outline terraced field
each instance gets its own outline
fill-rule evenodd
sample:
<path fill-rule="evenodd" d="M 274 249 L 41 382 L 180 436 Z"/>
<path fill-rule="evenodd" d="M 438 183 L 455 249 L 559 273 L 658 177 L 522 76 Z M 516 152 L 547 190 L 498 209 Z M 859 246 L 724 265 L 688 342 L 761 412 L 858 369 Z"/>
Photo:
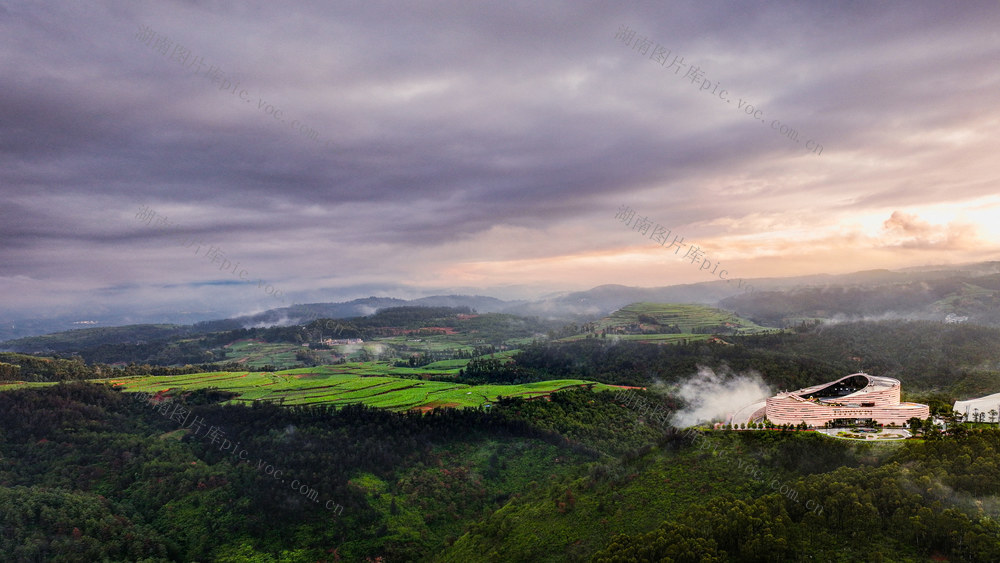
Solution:
<path fill-rule="evenodd" d="M 180 390 L 185 391 L 211 388 L 238 393 L 230 402 L 248 404 L 257 401 L 277 402 L 285 405 L 308 404 L 326 404 L 343 405 L 357 403 L 393 410 L 428 409 L 438 406 L 463 407 L 484 405 L 496 401 L 499 396 L 533 398 L 542 397 L 560 390 L 594 383 L 594 390 L 612 389 L 616 387 L 582 380 L 555 380 L 517 385 L 490 385 L 472 386 L 463 384 L 379 375 L 379 372 L 399 374 L 404 371 L 418 373 L 454 373 L 458 370 L 429 370 L 425 368 L 399 368 L 373 363 L 360 363 L 297 369 L 278 372 L 217 372 L 172 376 L 146 376 L 101 380 L 129 392 L 147 392 L 156 393 Z"/>
<path fill-rule="evenodd" d="M 236 361 L 248 369 L 258 369 L 266 365 L 282 366 L 301 365 L 296 359 L 295 353 L 303 348 L 300 344 L 284 343 L 271 343 L 258 340 L 240 340 L 221 348 L 225 355 L 219 361 Z M 323 362 L 334 363 L 341 356 L 352 356 L 364 347 L 360 345 L 338 345 L 329 350 L 317 350 L 313 352 Z"/>
<path fill-rule="evenodd" d="M 45 386 L 56 385 L 56 382 L 26 382 L 18 381 L 16 382 L 8 382 L 0 383 L 0 391 L 10 390 L 28 387 L 41 387 Z"/>
<path fill-rule="evenodd" d="M 739 317 L 732 313 L 714 308 L 700 305 L 640 302 L 629 305 L 598 321 L 599 330 L 610 327 L 627 325 L 640 322 L 640 315 L 652 318 L 662 325 L 677 325 L 684 333 L 690 333 L 695 330 L 722 325 L 730 325 L 743 333 L 761 332 L 771 330 Z"/>
<path fill-rule="evenodd" d="M 613 340 L 624 340 L 653 343 L 676 343 L 685 340 L 691 342 L 712 339 L 714 335 L 706 334 L 678 333 L 676 334 L 610 334 L 606 337 Z M 585 334 L 580 334 L 561 339 L 561 341 L 571 341 L 584 339 L 588 336 Z"/>
<path fill-rule="evenodd" d="M 381 337 L 359 344 L 335 344 L 329 350 L 321 349 L 309 350 L 318 359 L 316 363 L 333 364 L 341 360 L 360 362 L 376 358 L 384 360 L 390 357 L 406 359 L 412 354 L 431 352 L 474 352 L 474 346 L 464 342 L 472 339 L 467 335 L 457 334 L 416 338 L 408 336 L 388 337 Z M 265 366 L 289 367 L 304 364 L 296 358 L 296 353 L 304 349 L 299 343 L 273 342 L 246 339 L 234 342 L 221 348 L 222 355 L 218 361 L 223 362 L 236 361 L 242 368 L 252 371 L 261 369 Z M 462 367 L 468 363 L 468 359 L 437 361 L 441 368 Z M 508 357 L 517 352 L 515 348 L 496 353 L 493 357 Z M 512 339 L 511 341 L 528 342 L 532 339 Z"/>
<path fill-rule="evenodd" d="M 593 323 L 596 332 L 578 334 L 559 339 L 563 341 L 581 340 L 607 330 L 607 338 L 660 344 L 709 340 L 714 338 L 713 333 L 725 336 L 761 333 L 781 330 L 761 326 L 726 311 L 701 305 L 642 302 L 631 304 Z M 666 332 L 672 325 L 682 331 L 675 333 Z"/>

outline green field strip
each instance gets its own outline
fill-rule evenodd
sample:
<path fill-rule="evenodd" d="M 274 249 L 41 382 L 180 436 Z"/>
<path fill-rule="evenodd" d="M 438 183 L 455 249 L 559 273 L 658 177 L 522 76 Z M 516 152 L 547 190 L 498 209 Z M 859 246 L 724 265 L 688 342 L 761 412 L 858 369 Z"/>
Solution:
<path fill-rule="evenodd" d="M 428 391 L 425 395 L 425 400 L 429 402 L 438 400 L 440 399 L 436 395 L 452 391 L 456 391 L 468 389 L 470 386 L 455 386 L 439 389 L 433 389 Z"/>
<path fill-rule="evenodd" d="M 278 371 L 273 373 L 276 375 L 310 375 L 314 374 L 319 375 L 334 375 L 343 373 L 345 366 L 349 366 L 352 364 L 342 364 L 344 365 L 330 366 L 320 366 L 304 368 L 298 368 Z"/>
<path fill-rule="evenodd" d="M 390 378 L 384 378 L 380 377 L 376 378 L 372 377 L 368 377 L 361 379 L 344 381 L 341 385 L 353 391 L 362 391 L 366 389 L 382 386 L 398 382 L 401 380 Z"/>
<path fill-rule="evenodd" d="M 314 390 L 313 391 L 284 393 L 279 395 L 289 400 L 310 399 L 314 399 L 326 397 L 332 400 L 342 400 L 363 401 L 371 395 L 356 395 L 348 393 L 325 392 Z"/>
<path fill-rule="evenodd" d="M 469 363 L 470 359 L 455 359 L 451 360 L 443 360 L 435 362 L 422 366 L 422 369 L 431 370 L 456 370 L 464 367 Z"/>
<path fill-rule="evenodd" d="M 379 396 L 391 393 L 398 393 L 401 391 L 416 387 L 411 385 L 412 386 L 397 387 L 386 389 L 373 393 L 367 392 L 364 390 L 356 391 L 340 394 L 339 396 L 345 399 L 373 399 Z"/>
<path fill-rule="evenodd" d="M 7 382 L 0 385 L 0 391 L 19 389 L 42 387 L 56 385 L 56 382 Z"/>
<path fill-rule="evenodd" d="M 344 405 L 357 403 L 394 410 L 404 410 L 430 405 L 445 405 L 461 407 L 473 407 L 495 401 L 498 396 L 533 398 L 566 389 L 591 384 L 596 389 L 615 389 L 610 386 L 577 379 L 554 380 L 516 385 L 494 385 L 471 386 L 457 382 L 431 381 L 367 374 L 393 371 L 390 365 L 380 362 L 371 364 L 338 365 L 270 372 L 212 372 L 166 376 L 139 376 L 95 379 L 89 381 L 113 386 L 127 393 L 143 392 L 158 393 L 165 391 L 186 392 L 201 389 L 215 389 L 236 394 L 228 403 L 248 404 L 254 401 L 266 401 L 291 405 L 310 404 Z M 49 385 L 56 383 L 6 383 L 0 386 L 2 390 Z"/>
<path fill-rule="evenodd" d="M 245 376 L 236 375 L 228 377 L 224 376 L 217 376 L 210 378 L 206 378 L 186 379 L 181 376 L 162 376 L 165 377 L 171 377 L 170 385 L 188 385 L 201 383 L 205 381 L 213 381 L 211 382 L 237 380 L 245 378 Z"/>
<path fill-rule="evenodd" d="M 304 395 L 319 392 L 317 391 L 332 389 L 336 387 L 335 385 L 322 385 L 324 386 L 319 386 L 299 388 L 292 388 L 279 390 L 286 396 L 293 396 Z M 268 392 L 274 393 L 273 389 Z"/>
<path fill-rule="evenodd" d="M 206 380 L 213 380 L 223 376 L 229 376 L 234 373 L 242 373 L 240 372 L 210 372 L 199 374 L 190 374 L 167 376 L 136 376 L 128 378 L 112 378 L 99 381 L 130 383 L 140 379 L 145 383 L 157 381 L 168 381 L 173 383 L 181 380 L 188 379 L 193 383 L 202 382 Z"/>

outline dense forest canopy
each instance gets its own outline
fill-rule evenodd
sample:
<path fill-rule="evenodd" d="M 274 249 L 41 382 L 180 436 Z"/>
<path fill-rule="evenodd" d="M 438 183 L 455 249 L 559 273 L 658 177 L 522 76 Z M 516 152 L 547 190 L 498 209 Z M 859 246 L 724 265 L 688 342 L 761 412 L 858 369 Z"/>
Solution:
<path fill-rule="evenodd" d="M 930 273 L 912 276 L 894 275 L 895 281 L 875 283 L 862 283 L 814 286 L 740 294 L 723 300 L 722 306 L 757 322 L 771 326 L 787 326 L 802 318 L 814 318 L 856 320 L 890 317 L 944 321 L 949 313 L 966 317 L 973 323 L 991 326 L 1000 326 L 1000 273 L 972 276 L 942 272 L 937 275 Z"/>
<path fill-rule="evenodd" d="M 947 415 L 953 400 L 1000 389 L 1000 329 L 969 324 L 917 321 L 798 322 L 791 330 L 773 332 L 716 318 L 726 313 L 714 311 L 689 325 L 724 330 L 724 338 L 696 338 L 688 332 L 667 344 L 638 341 L 603 330 L 600 321 L 559 327 L 533 319 L 454 308 L 403 307 L 349 320 L 318 318 L 304 324 L 169 336 L 145 342 L 85 340 L 95 346 L 56 358 L 0 352 L 0 380 L 65 382 L 54 386 L 0 391 L 0 553 L 12 561 L 126 561 L 567 561 L 807 561 L 838 551 L 848 560 L 917 560 L 994 561 L 999 558 L 1000 434 L 995 421 L 953 425 L 943 432 L 928 419 L 910 425 L 921 437 L 894 444 L 853 443 L 794 431 L 680 430 L 669 423 L 689 402 L 674 391 L 706 367 L 728 378 L 754 372 L 771 388 L 800 388 L 861 370 L 902 380 L 904 393 L 932 404 L 932 412 Z M 161 390 L 150 397 L 76 380 L 228 370 L 239 378 L 243 364 L 219 361 L 223 348 L 239 342 L 290 344 L 296 358 L 314 365 L 331 341 L 377 340 L 407 377 L 494 386 L 501 398 L 479 408 L 431 408 L 397 412 L 363 405 L 221 405 L 235 395 L 215 389 Z M 636 387 L 628 401 L 622 392 L 595 391 L 592 383 L 529 400 L 503 397 L 503 385 L 572 379 Z M 680 329 L 642 306 L 607 324 L 636 321 L 639 333 Z M 704 310 L 665 306 L 665 315 Z M 497 352 L 506 342 L 520 342 L 517 351 Z M 307 369 L 267 377 L 309 376 Z"/>
<path fill-rule="evenodd" d="M 996 498 L 1000 493 L 1000 431 L 988 422 L 941 431 L 925 420 L 926 439 L 897 444 L 853 444 L 800 432 L 702 432 L 695 441 L 652 414 L 678 412 L 687 403 L 668 393 L 636 390 L 649 410 L 612 393 L 579 388 L 534 400 L 502 398 L 485 408 L 395 412 L 364 406 L 221 406 L 229 396 L 219 391 L 168 392 L 145 398 L 89 383 L 66 383 L 50 387 L 0 392 L 0 507 L 0 551 L 16 560 L 240 561 L 433 560 L 631 561 L 636 559 L 784 561 L 808 560 L 849 544 L 848 559 L 942 556 L 964 561 L 993 561 L 998 555 Z M 860 368 L 901 378 L 907 392 L 933 394 L 935 411 L 945 412 L 958 391 L 987 384 L 999 361 L 995 329 L 961 324 L 890 321 L 802 325 L 790 333 L 728 336 L 726 344 L 704 340 L 661 345 L 604 337 L 559 341 L 537 339 L 512 355 L 465 358 L 458 381 L 498 385 L 556 378 L 577 378 L 640 387 L 681 384 L 704 365 L 723 373 L 758 372 L 771 386 L 793 388 L 830 380 Z M 40 380 L 68 380 L 126 372 L 78 358 L 46 358 L 4 353 L 0 358 L 0 372 Z M 279 339 L 315 330 L 347 335 L 374 326 L 316 320 L 305 326 L 270 329 Z M 460 312 L 453 317 L 427 317 L 411 325 L 459 323 L 480 317 Z M 186 372 L 196 367 L 131 366 L 125 368 Z M 524 321 L 488 316 L 490 326 Z M 874 522 L 860 532 L 852 522 Z M 203 336 L 223 341 L 233 333 Z M 796 492 L 789 497 L 771 484 Z"/>
<path fill-rule="evenodd" d="M 441 560 L 633 561 L 642 558 L 677 560 L 804 561 L 838 550 L 854 561 L 944 556 L 963 561 L 995 561 L 1000 554 L 995 505 L 980 502 L 1000 495 L 1000 430 L 974 430 L 928 441 L 891 445 L 854 444 L 796 432 L 705 432 L 692 434 L 646 424 L 614 394 L 577 390 L 554 395 L 551 401 L 502 400 L 492 408 L 399 414 L 361 406 L 341 409 L 218 406 L 222 396 L 208 392 L 138 399 L 100 385 L 75 383 L 0 394 L 0 552 L 12 560 L 242 561 Z M 304 495 L 281 481 L 307 485 Z M 204 432 L 188 420 L 204 421 Z"/>

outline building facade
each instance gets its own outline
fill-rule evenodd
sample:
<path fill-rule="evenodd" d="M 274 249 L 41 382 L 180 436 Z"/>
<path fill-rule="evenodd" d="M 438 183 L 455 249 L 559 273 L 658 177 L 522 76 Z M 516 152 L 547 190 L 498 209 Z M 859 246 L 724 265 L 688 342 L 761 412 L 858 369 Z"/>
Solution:
<path fill-rule="evenodd" d="M 997 420 L 997 416 L 1000 411 L 1000 393 L 996 393 L 980 398 L 961 401 L 957 401 L 954 405 L 953 410 L 962 414 L 965 421 L 971 421 L 992 422 Z"/>
<path fill-rule="evenodd" d="M 901 386 L 899 380 L 887 377 L 874 376 L 863 373 L 856 373 L 835 381 L 794 391 L 781 393 L 766 400 L 765 411 L 766 418 L 775 424 L 799 424 L 803 422 L 809 427 L 820 427 L 830 423 L 837 425 L 871 422 L 887 425 L 903 426 L 911 417 L 926 419 L 929 415 L 929 407 L 924 404 L 900 402 Z"/>

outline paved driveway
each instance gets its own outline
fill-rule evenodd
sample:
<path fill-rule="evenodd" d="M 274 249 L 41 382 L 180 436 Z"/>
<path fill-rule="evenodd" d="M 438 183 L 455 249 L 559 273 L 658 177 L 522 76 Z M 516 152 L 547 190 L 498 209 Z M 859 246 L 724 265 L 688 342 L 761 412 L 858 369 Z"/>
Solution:
<path fill-rule="evenodd" d="M 910 430 L 902 429 L 884 429 L 879 433 L 867 433 L 853 432 L 848 428 L 834 428 L 830 429 L 816 429 L 817 432 L 836 438 L 849 439 L 881 441 L 893 441 L 906 439 L 911 436 Z M 849 438 L 837 435 L 841 432 L 845 432 L 857 435 L 864 436 L 864 438 Z"/>

